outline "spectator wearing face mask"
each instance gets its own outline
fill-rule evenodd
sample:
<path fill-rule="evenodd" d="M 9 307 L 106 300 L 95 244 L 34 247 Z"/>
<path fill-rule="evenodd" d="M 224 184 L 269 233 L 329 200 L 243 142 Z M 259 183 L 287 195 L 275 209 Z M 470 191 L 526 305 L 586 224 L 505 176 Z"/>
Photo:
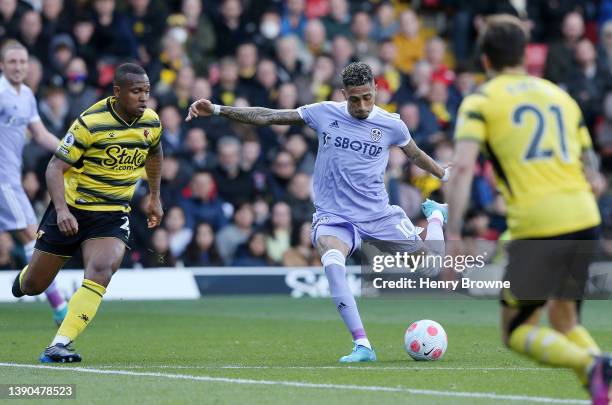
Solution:
<path fill-rule="evenodd" d="M 78 117 L 80 113 L 96 102 L 98 96 L 96 91 L 88 82 L 88 70 L 84 60 L 78 57 L 72 59 L 69 63 L 66 70 L 67 84 L 67 94 L 70 100 L 68 114 L 68 120 L 72 121 Z"/>

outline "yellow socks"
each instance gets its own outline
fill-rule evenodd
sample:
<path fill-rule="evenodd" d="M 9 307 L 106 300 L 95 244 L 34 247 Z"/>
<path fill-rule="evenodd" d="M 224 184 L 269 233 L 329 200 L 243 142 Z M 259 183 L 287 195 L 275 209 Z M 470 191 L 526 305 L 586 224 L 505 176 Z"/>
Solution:
<path fill-rule="evenodd" d="M 81 287 L 77 290 L 68 303 L 68 311 L 66 316 L 57 333 L 57 335 L 52 344 L 61 343 L 66 344 L 74 340 L 84 330 L 94 317 L 101 302 L 103 296 L 106 291 L 104 287 L 90 280 L 84 279 Z"/>
<path fill-rule="evenodd" d="M 542 363 L 553 366 L 568 368 L 574 369 L 582 381 L 586 381 L 586 372 L 593 360 L 593 357 L 586 348 L 580 346 L 573 342 L 564 335 L 550 328 L 523 324 L 513 331 L 510 337 L 510 347 L 516 351 L 526 355 Z"/>
<path fill-rule="evenodd" d="M 568 340 L 580 347 L 586 349 L 593 354 L 600 354 L 601 350 L 597 344 L 587 330 L 581 325 L 576 325 L 572 330 L 565 334 Z"/>

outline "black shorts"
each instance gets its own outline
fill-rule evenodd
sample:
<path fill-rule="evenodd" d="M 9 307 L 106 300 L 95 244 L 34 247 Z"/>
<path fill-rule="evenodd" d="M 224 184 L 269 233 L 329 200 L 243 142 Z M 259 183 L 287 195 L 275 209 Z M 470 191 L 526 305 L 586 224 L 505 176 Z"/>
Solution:
<path fill-rule="evenodd" d="M 67 236 L 61 233 L 57 224 L 57 213 L 52 202 L 48 207 L 42 219 L 39 227 L 35 249 L 58 256 L 69 257 L 73 256 L 78 250 L 83 242 L 90 239 L 106 237 L 113 237 L 119 239 L 129 248 L 130 222 L 130 218 L 129 213 L 117 211 L 107 212 L 82 210 L 69 206 L 69 210 L 75 217 L 78 223 L 78 234 L 71 236 Z"/>
<path fill-rule="evenodd" d="M 508 261 L 504 281 L 510 281 L 510 288 L 502 290 L 502 304 L 516 307 L 524 305 L 542 304 L 552 298 L 562 299 L 579 300 L 583 298 L 590 265 L 595 255 L 598 244 L 599 234 L 599 226 L 579 231 L 547 238 L 515 240 L 508 243 Z"/>

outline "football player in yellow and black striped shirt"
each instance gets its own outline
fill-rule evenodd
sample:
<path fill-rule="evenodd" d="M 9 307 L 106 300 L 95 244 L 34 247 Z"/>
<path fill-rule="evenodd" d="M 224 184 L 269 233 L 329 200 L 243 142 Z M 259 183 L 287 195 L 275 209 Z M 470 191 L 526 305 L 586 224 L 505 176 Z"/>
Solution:
<path fill-rule="evenodd" d="M 53 341 L 40 357 L 40 362 L 79 362 L 81 358 L 70 345 L 92 320 L 95 314 L 112 276 L 121 263 L 130 234 L 129 205 L 138 181 L 146 170 L 150 192 L 147 208 L 148 227 L 158 226 L 163 215 L 160 199 L 160 179 L 163 154 L 160 142 L 161 126 L 157 114 L 146 106 L 150 89 L 149 78 L 140 66 L 128 63 L 117 67 L 114 80 L 114 96 L 100 101 L 82 113 L 72 125 L 60 144 L 47 168 L 46 179 L 52 201 L 40 224 L 34 255 L 30 263 L 15 280 L 12 291 L 15 296 L 36 295 L 45 290 L 62 266 L 78 249 L 82 250 L 85 269 L 83 284 L 72 297 L 68 305 L 68 312 Z"/>
<path fill-rule="evenodd" d="M 587 240 L 597 240 L 600 215 L 589 179 L 596 179 L 599 174 L 592 158 L 593 154 L 590 137 L 577 104 L 568 94 L 550 82 L 527 75 L 523 67 L 524 52 L 528 39 L 521 22 L 515 17 L 501 15 L 490 18 L 481 36 L 482 60 L 490 79 L 477 93 L 467 97 L 461 105 L 455 135 L 455 165 L 448 185 L 449 221 L 448 235 L 457 240 L 471 187 L 474 165 L 480 151 L 488 155 L 494 166 L 499 188 L 506 202 L 508 227 L 513 240 L 508 247 L 509 256 L 505 279 L 510 281 L 510 288 L 502 291 L 502 332 L 505 344 L 514 350 L 546 364 L 574 369 L 584 384 L 589 383 L 592 398 L 607 404 L 610 380 L 612 376 L 612 358 L 599 356 L 600 350 L 586 329 L 580 325 L 578 313 L 592 255 L 581 250 Z M 546 303 L 551 327 L 539 327 L 538 322 Z"/>

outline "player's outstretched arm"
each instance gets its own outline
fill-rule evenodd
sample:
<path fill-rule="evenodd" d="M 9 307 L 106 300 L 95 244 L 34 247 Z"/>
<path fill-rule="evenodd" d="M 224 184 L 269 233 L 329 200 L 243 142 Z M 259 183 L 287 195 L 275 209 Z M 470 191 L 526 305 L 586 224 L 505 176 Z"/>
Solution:
<path fill-rule="evenodd" d="M 163 211 L 160 196 L 161 170 L 163 158 L 162 146 L 160 142 L 156 149 L 150 151 L 145 162 L 145 168 L 149 185 L 149 194 L 146 209 L 148 227 L 151 228 L 160 225 L 163 215 Z"/>
<path fill-rule="evenodd" d="M 67 236 L 75 235 L 78 231 L 78 223 L 75 217 L 69 211 L 65 198 L 64 173 L 71 168 L 70 164 L 59 159 L 53 155 L 46 169 L 46 179 L 47 187 L 57 214 L 57 224 L 60 231 Z"/>
<path fill-rule="evenodd" d="M 448 173 L 450 168 L 441 166 L 432 158 L 420 149 L 412 139 L 411 139 L 406 146 L 402 147 L 403 151 L 412 162 L 420 168 L 437 177 L 443 181 L 447 181 L 449 175 Z"/>
<path fill-rule="evenodd" d="M 38 120 L 29 124 L 28 127 L 33 137 L 37 143 L 46 149 L 50 151 L 55 151 L 57 148 L 59 143 L 59 139 L 54 135 L 47 130 L 42 121 Z"/>
<path fill-rule="evenodd" d="M 216 105 L 205 99 L 201 99 L 191 104 L 186 120 L 187 121 L 197 117 L 207 117 L 213 115 L 219 115 L 228 119 L 243 123 L 255 125 L 284 125 L 305 124 L 299 113 L 294 109 L 272 109 L 261 107 L 236 107 Z"/>

